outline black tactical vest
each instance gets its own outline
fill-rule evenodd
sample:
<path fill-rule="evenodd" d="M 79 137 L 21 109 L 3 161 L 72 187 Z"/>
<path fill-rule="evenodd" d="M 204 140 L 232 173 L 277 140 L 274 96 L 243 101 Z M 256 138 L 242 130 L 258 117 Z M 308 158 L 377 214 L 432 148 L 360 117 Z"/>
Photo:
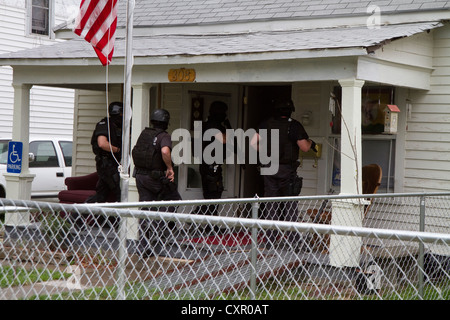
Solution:
<path fill-rule="evenodd" d="M 294 164 L 297 162 L 299 154 L 299 148 L 296 142 L 292 141 L 289 136 L 290 134 L 290 129 L 292 122 L 292 118 L 280 118 L 276 119 L 272 118 L 267 122 L 268 136 L 268 152 L 272 151 L 271 150 L 271 130 L 278 129 L 279 135 L 279 164 Z"/>
<path fill-rule="evenodd" d="M 111 138 L 110 144 L 117 147 L 121 148 L 122 144 L 122 132 L 120 128 L 119 128 L 105 117 L 100 121 L 96 125 L 96 127 L 91 137 L 91 144 L 93 153 L 98 156 L 103 156 L 112 157 L 111 153 L 110 151 L 106 151 L 100 148 L 98 144 L 98 136 L 104 136 L 108 138 L 108 142 Z M 120 161 L 121 155 L 120 153 L 116 153 L 115 156 L 118 161 Z M 108 133 L 108 121 L 110 129 Z"/>
<path fill-rule="evenodd" d="M 164 171 L 166 170 L 166 166 L 162 158 L 161 150 L 157 146 L 157 136 L 161 133 L 165 131 L 161 129 L 149 128 L 148 127 L 143 130 L 138 139 L 136 143 L 132 150 L 132 155 L 135 166 L 142 169 Z"/>

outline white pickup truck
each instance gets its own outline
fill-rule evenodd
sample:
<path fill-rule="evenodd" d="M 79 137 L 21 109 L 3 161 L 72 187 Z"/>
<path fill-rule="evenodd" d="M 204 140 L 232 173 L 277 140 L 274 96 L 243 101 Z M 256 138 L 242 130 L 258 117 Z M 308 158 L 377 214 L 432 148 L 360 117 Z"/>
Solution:
<path fill-rule="evenodd" d="M 72 158 L 72 141 L 56 138 L 40 137 L 35 136 L 30 137 L 29 154 L 29 169 L 30 173 L 35 175 L 32 185 L 31 198 L 52 198 L 57 197 L 59 191 L 66 189 L 64 182 L 65 178 L 71 176 Z M 5 178 L 3 174 L 7 172 L 8 146 L 10 139 L 0 139 L 0 198 L 6 198 L 8 195 Z"/>

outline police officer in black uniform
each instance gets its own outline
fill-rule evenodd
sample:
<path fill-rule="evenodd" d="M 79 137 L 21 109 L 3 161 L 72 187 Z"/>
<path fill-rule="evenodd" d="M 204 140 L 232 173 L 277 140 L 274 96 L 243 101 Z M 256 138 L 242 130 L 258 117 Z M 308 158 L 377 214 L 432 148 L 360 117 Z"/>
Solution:
<path fill-rule="evenodd" d="M 132 151 L 132 155 L 135 167 L 134 175 L 136 179 L 136 184 L 139 196 L 139 201 L 158 201 L 181 200 L 181 197 L 177 190 L 177 186 L 174 181 L 175 176 L 171 157 L 172 143 L 171 137 L 167 130 L 170 118 L 169 112 L 164 109 L 156 109 L 151 114 L 150 119 L 152 126 L 144 129 L 141 133 Z M 145 219 L 141 223 L 141 231 L 142 235 L 141 240 L 142 254 L 146 257 L 156 255 L 164 244 L 164 236 L 171 229 L 173 229 L 173 224 L 156 221 L 149 223 Z M 167 207 L 151 208 L 154 210 L 174 212 L 176 208 L 172 206 Z"/>
<path fill-rule="evenodd" d="M 220 141 L 224 145 L 223 156 L 224 156 L 223 160 L 226 158 L 226 129 L 231 129 L 231 125 L 227 117 L 227 104 L 221 101 L 215 101 L 210 105 L 209 115 L 207 121 L 202 124 L 202 136 L 208 129 L 216 129 L 220 132 L 209 141 L 203 141 L 202 150 L 203 150 L 216 139 Z M 221 199 L 224 188 L 223 183 L 222 167 L 223 161 L 220 163 L 215 162 L 211 163 L 205 161 L 205 156 L 203 153 L 202 162 L 199 167 L 202 183 L 203 199 Z M 197 209 L 201 214 L 210 215 L 218 215 L 217 209 L 217 205 L 211 205 L 207 206 L 205 205 Z"/>
<path fill-rule="evenodd" d="M 272 150 L 270 145 L 272 130 L 279 130 L 279 158 L 278 156 L 279 166 L 278 171 L 272 175 L 263 175 L 264 187 L 264 197 L 296 196 L 300 194 L 302 183 L 302 178 L 297 176 L 297 169 L 299 165 L 299 149 L 307 153 L 310 149 L 315 150 L 316 146 L 315 142 L 311 140 L 301 123 L 290 117 L 295 108 L 292 100 L 281 99 L 273 101 L 274 114 L 271 118 L 261 123 L 258 130 L 267 129 L 267 141 L 262 141 L 258 133 L 252 138 L 251 145 L 257 149 L 258 143 L 267 143 L 267 150 Z M 271 220 L 297 221 L 298 217 L 297 205 L 295 201 L 282 203 L 268 203 L 266 207 L 265 218 Z M 268 242 L 269 246 L 274 244 L 280 235 L 276 232 L 269 230 L 268 235 Z M 300 240 L 298 236 L 294 234 L 289 234 L 289 237 L 296 236 L 288 241 L 293 245 Z"/>
<path fill-rule="evenodd" d="M 85 201 L 88 203 L 99 203 L 106 202 L 111 194 L 113 197 L 112 201 L 120 201 L 121 197 L 120 182 L 120 176 L 118 170 L 121 158 L 122 134 L 123 110 L 123 102 L 112 102 L 109 106 L 108 110 L 109 116 L 104 118 L 97 123 L 91 139 L 92 149 L 95 155 L 96 168 L 99 178 L 96 188 L 96 193 Z"/>

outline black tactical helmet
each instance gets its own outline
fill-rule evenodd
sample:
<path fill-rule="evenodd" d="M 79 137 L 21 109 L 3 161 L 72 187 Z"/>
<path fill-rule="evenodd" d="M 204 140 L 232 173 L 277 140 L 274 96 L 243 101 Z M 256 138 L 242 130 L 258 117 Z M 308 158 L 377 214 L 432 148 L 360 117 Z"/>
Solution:
<path fill-rule="evenodd" d="M 123 115 L 123 103 L 121 102 L 119 102 L 115 101 L 117 102 L 112 102 L 109 106 L 109 115 L 112 116 L 119 116 Z"/>
<path fill-rule="evenodd" d="M 292 100 L 288 99 L 277 99 L 275 100 L 274 101 L 274 109 L 277 110 L 284 110 L 292 112 L 296 111 Z"/>
<path fill-rule="evenodd" d="M 221 101 L 215 101 L 211 104 L 209 112 L 211 116 L 212 115 L 225 115 L 228 109 L 227 104 Z"/>
<path fill-rule="evenodd" d="M 152 111 L 150 118 L 151 121 L 156 121 L 161 122 L 168 123 L 170 119 L 170 115 L 168 111 L 164 109 L 154 109 L 156 110 Z"/>
<path fill-rule="evenodd" d="M 275 116 L 290 117 L 292 113 L 292 112 L 296 111 L 292 100 L 288 99 L 277 99 L 273 101 L 274 113 Z"/>

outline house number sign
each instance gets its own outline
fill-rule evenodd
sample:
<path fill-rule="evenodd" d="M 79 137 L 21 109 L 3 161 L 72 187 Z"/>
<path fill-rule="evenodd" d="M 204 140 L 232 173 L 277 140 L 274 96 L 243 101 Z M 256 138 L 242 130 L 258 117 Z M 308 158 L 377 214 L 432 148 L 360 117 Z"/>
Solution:
<path fill-rule="evenodd" d="M 189 69 L 182 68 L 178 69 L 170 69 L 168 74 L 168 78 L 170 82 L 194 82 L 196 78 L 196 73 L 194 69 Z"/>

